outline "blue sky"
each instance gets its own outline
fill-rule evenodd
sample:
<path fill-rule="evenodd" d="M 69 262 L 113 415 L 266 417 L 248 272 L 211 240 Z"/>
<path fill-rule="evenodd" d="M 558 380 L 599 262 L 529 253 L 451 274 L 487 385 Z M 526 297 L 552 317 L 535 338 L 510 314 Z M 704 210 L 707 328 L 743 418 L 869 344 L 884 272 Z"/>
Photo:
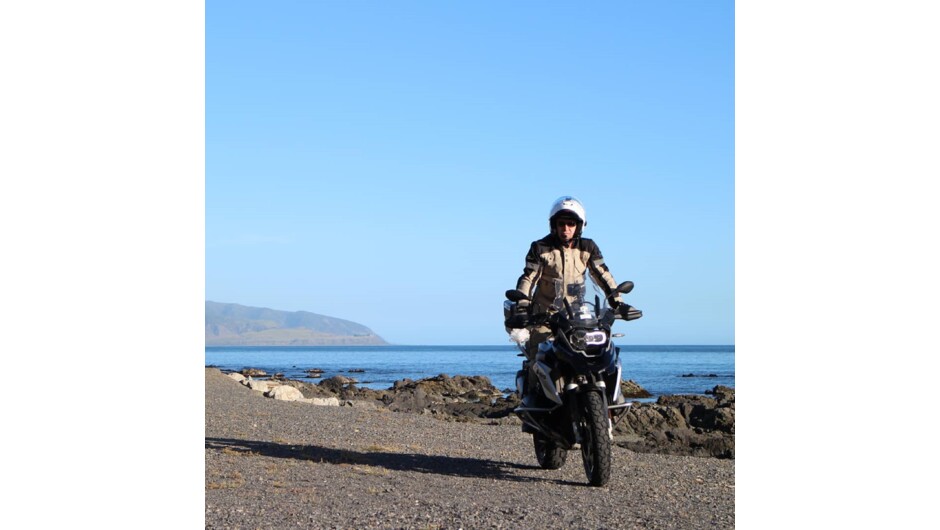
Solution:
<path fill-rule="evenodd" d="M 584 235 L 597 241 L 616 279 L 637 283 L 628 301 L 645 312 L 643 320 L 615 325 L 625 344 L 734 344 L 734 7 L 732 2 L 595 2 L 588 4 L 553 2 L 211 2 L 206 3 L 205 299 L 285 310 L 304 310 L 360 322 L 396 344 L 506 344 L 502 322 L 503 291 L 515 286 L 530 242 L 547 234 L 548 208 L 558 196 L 571 194 L 583 200 L 589 218 Z"/>

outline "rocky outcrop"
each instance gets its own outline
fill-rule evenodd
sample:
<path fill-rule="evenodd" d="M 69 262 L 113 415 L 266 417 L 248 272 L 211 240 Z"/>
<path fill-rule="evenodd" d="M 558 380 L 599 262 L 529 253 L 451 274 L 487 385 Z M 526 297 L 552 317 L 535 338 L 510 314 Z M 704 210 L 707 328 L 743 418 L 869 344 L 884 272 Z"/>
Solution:
<path fill-rule="evenodd" d="M 632 399 L 649 398 L 653 396 L 633 380 L 628 380 L 626 381 L 622 381 L 621 386 L 621 392 L 625 398 Z"/>
<path fill-rule="evenodd" d="M 505 398 L 502 391 L 495 387 L 486 376 L 450 376 L 442 374 L 437 376 L 416 381 L 408 379 L 396 381 L 390 389 L 382 390 L 358 387 L 356 379 L 338 375 L 323 380 L 316 384 L 300 381 L 287 380 L 283 383 L 297 388 L 307 398 L 334 396 L 344 403 L 375 406 L 398 412 L 429 413 L 456 420 L 465 420 L 506 417 L 519 402 L 513 397 Z"/>
<path fill-rule="evenodd" d="M 662 396 L 654 403 L 637 403 L 625 410 L 614 431 L 614 440 L 616 444 L 638 452 L 644 452 L 725 458 L 734 459 L 734 434 L 735 406 L 734 389 L 717 385 L 710 393 L 715 397 L 691 395 Z"/>
<path fill-rule="evenodd" d="M 446 374 L 442 374 L 435 377 L 415 381 L 408 379 L 398 381 L 379 398 L 389 410 L 405 412 L 429 412 L 433 414 L 448 416 L 454 419 L 493 418 L 507 416 L 514 406 L 514 401 L 503 397 L 503 392 L 492 385 L 490 379 L 484 376 L 457 376 L 451 377 Z"/>

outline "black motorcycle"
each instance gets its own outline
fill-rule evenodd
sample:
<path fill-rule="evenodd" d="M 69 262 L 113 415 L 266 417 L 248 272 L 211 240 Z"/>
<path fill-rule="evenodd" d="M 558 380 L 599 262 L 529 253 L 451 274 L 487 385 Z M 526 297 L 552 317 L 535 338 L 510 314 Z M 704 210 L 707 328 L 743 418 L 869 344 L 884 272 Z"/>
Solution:
<path fill-rule="evenodd" d="M 534 394 L 537 398 L 534 403 L 524 403 L 513 411 L 523 420 L 523 431 L 532 433 L 536 457 L 540 466 L 545 469 L 558 469 L 566 462 L 568 450 L 579 448 L 587 477 L 592 486 L 604 486 L 610 478 L 612 432 L 628 406 L 621 394 L 621 367 L 618 348 L 612 342 L 611 327 L 616 319 L 633 320 L 642 316 L 642 312 L 630 306 L 625 316 L 604 304 L 603 308 L 597 295 L 593 304 L 585 302 L 583 287 L 571 303 L 562 296 L 553 311 L 531 315 L 520 309 L 517 303 L 528 298 L 517 290 L 506 291 L 507 301 L 504 305 L 505 327 L 518 329 L 547 323 L 552 332 L 552 338 L 540 344 L 532 367 L 527 359 L 517 374 L 516 387 L 520 397 L 525 395 L 525 386 L 530 378 L 537 382 Z M 629 293 L 633 288 L 633 283 L 628 281 L 619 285 L 611 296 Z M 528 370 L 532 370 L 533 378 L 527 377 Z M 519 348 L 525 351 L 520 341 Z"/>

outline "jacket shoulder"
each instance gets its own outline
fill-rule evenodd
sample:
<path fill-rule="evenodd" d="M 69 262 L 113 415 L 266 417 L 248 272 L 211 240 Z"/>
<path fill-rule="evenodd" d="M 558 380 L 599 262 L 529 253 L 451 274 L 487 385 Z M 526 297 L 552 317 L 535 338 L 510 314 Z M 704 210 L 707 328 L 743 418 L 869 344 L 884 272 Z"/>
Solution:
<path fill-rule="evenodd" d="M 597 244 L 591 239 L 587 238 L 580 238 L 580 249 L 584 250 L 593 254 L 599 251 Z"/>
<path fill-rule="evenodd" d="M 549 235 L 537 240 L 532 242 L 531 247 L 533 250 L 538 249 L 541 253 L 549 250 L 554 247 L 554 242 L 551 235 Z"/>

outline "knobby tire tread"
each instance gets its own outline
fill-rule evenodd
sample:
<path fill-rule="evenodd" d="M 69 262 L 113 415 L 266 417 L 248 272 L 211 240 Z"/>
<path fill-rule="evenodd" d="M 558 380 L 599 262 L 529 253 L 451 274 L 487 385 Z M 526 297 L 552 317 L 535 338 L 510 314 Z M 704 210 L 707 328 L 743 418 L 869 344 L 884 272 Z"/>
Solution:
<path fill-rule="evenodd" d="M 584 396 L 584 420 L 586 438 L 582 444 L 582 456 L 587 477 L 592 486 L 603 486 L 609 481 L 611 470 L 611 443 L 608 432 L 608 415 L 601 395 L 596 392 L 587 392 Z"/>
<path fill-rule="evenodd" d="M 533 442 L 535 449 L 537 461 L 542 468 L 552 470 L 561 468 L 565 464 L 567 456 L 567 450 L 560 447 L 557 443 L 538 433 L 533 433 Z"/>

